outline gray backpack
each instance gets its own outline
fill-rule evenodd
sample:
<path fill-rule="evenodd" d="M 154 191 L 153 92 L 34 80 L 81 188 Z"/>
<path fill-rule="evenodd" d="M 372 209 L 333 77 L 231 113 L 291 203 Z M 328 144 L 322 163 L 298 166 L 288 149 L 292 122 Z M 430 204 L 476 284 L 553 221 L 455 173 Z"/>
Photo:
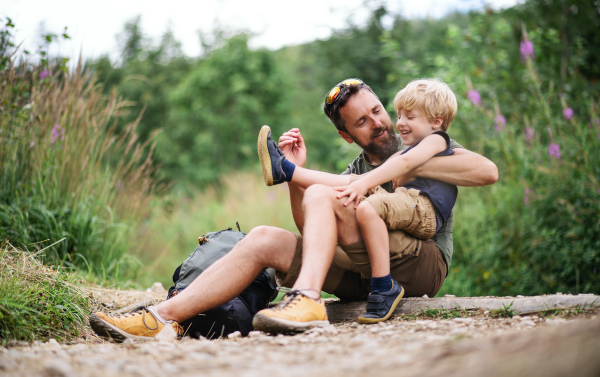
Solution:
<path fill-rule="evenodd" d="M 210 339 L 225 336 L 235 331 L 240 331 L 243 336 L 247 335 L 252 329 L 252 319 L 255 313 L 264 308 L 276 297 L 275 271 L 269 268 L 263 270 L 243 292 L 232 300 L 226 303 L 181 323 L 187 334 L 193 337 L 203 336 Z M 221 231 L 209 233 L 199 238 L 199 244 L 195 249 L 175 271 L 173 275 L 174 284 L 169 290 L 167 299 L 176 295 L 187 287 L 191 282 L 211 265 L 226 254 L 246 235 L 242 232 L 229 228 Z"/>

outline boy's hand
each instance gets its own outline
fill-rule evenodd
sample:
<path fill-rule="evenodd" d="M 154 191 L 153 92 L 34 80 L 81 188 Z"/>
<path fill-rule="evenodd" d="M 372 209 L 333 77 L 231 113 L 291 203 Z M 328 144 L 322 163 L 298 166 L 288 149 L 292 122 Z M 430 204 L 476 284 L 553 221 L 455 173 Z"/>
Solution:
<path fill-rule="evenodd" d="M 359 182 L 360 181 L 356 181 L 346 186 L 333 187 L 333 189 L 340 192 L 337 196 L 338 199 L 348 196 L 348 200 L 344 204 L 344 206 L 347 206 L 355 200 L 354 208 L 356 209 L 361 199 L 368 190 L 368 188 L 364 188 Z"/>
<path fill-rule="evenodd" d="M 294 128 L 282 134 L 282 136 L 279 139 L 279 147 L 282 151 L 288 160 L 296 165 L 301 167 L 305 164 L 306 160 L 306 147 L 302 136 L 298 128 Z"/>

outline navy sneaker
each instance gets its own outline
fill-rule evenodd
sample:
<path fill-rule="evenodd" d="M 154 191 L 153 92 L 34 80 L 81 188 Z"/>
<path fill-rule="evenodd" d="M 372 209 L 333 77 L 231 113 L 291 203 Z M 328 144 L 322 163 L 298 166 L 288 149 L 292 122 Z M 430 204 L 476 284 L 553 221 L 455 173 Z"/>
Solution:
<path fill-rule="evenodd" d="M 271 138 L 271 132 L 270 127 L 265 125 L 261 128 L 258 139 L 257 146 L 258 153 L 263 173 L 264 180 L 267 186 L 270 186 L 282 183 L 286 181 L 286 175 L 282 168 L 282 163 L 285 158 L 283 153 L 276 143 Z"/>
<path fill-rule="evenodd" d="M 366 307 L 366 313 L 358 317 L 358 323 L 365 324 L 370 324 L 384 321 L 390 318 L 404 294 L 404 289 L 398 282 L 392 279 L 393 286 L 391 290 L 386 292 L 382 292 L 374 291 L 369 294 Z"/>

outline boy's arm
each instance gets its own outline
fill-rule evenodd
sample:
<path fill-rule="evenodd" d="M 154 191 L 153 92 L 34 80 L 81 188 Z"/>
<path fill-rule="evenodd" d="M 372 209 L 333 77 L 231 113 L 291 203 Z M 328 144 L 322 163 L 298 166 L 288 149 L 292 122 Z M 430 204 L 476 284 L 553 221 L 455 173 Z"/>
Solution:
<path fill-rule="evenodd" d="M 401 154 L 396 154 L 388 159 L 387 161 L 376 169 L 370 172 L 348 186 L 336 187 L 335 189 L 342 192 L 338 195 L 338 199 L 348 195 L 348 199 L 344 205 L 348 205 L 352 201 L 357 200 L 356 206 L 358 203 L 358 199 L 369 189 L 376 186 L 390 181 L 399 176 L 404 176 L 418 167 L 430 160 L 432 157 L 446 149 L 447 143 L 445 138 L 439 135 L 434 134 L 426 137 L 415 147 L 409 153 Z"/>

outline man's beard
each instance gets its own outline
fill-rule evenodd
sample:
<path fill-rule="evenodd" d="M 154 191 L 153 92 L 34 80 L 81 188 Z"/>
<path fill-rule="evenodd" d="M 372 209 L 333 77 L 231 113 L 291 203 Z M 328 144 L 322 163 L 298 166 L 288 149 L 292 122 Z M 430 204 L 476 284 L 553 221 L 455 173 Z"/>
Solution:
<path fill-rule="evenodd" d="M 393 126 L 388 126 L 390 127 L 385 128 L 387 132 L 387 137 L 379 144 L 373 141 L 366 145 L 362 145 L 356 140 L 352 137 L 355 143 L 361 147 L 367 156 L 371 156 L 383 161 L 387 160 L 389 157 L 398 151 L 398 140 L 396 137 Z M 384 127 L 372 131 L 371 140 L 375 135 L 379 135 Z"/>

